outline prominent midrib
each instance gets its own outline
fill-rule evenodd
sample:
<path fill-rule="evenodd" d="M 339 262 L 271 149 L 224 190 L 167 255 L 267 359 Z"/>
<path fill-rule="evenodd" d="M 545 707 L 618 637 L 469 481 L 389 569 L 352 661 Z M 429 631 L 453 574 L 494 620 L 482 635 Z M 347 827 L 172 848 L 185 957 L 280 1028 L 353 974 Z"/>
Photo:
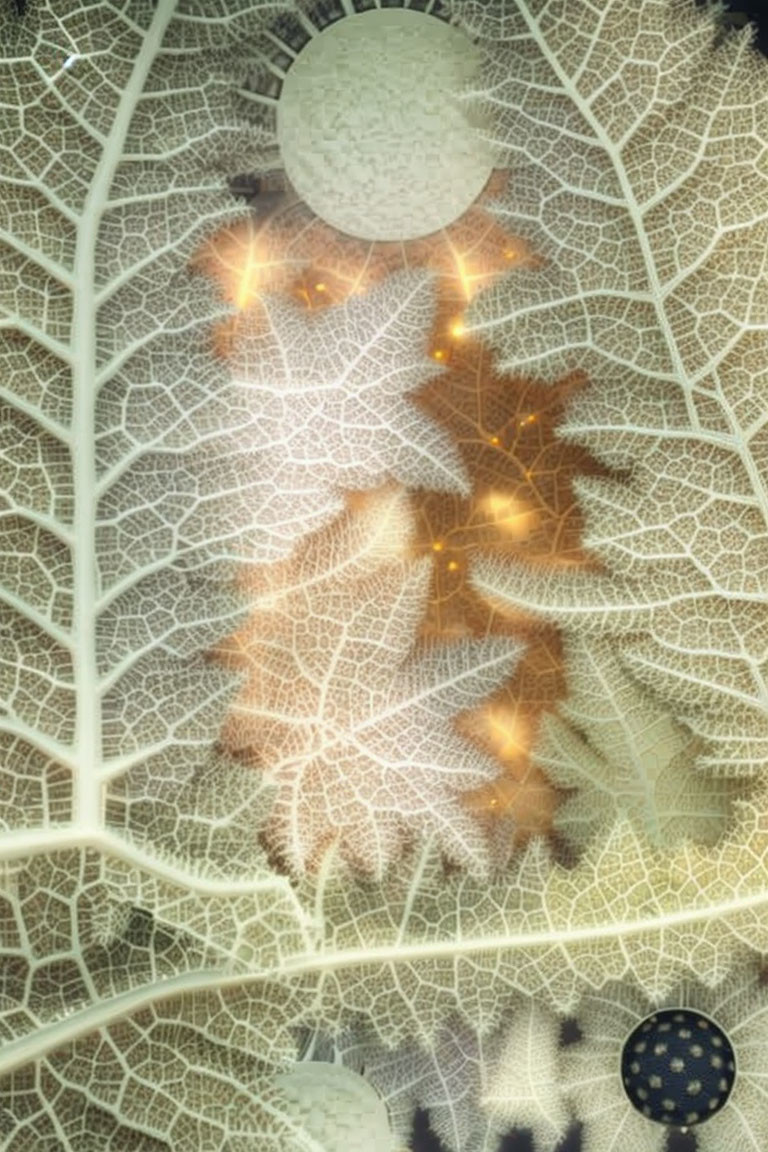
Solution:
<path fill-rule="evenodd" d="M 722 920 L 727 927 L 728 916 L 764 905 L 768 902 L 768 892 L 761 891 L 696 908 L 687 908 L 625 922 L 474 937 L 417 943 L 395 943 L 366 948 L 297 954 L 277 967 L 248 973 L 233 973 L 209 968 L 186 972 L 131 989 L 76 1010 L 62 1019 L 46 1024 L 15 1040 L 4 1043 L 0 1052 L 0 1077 L 98 1029 L 104 1028 L 170 997 L 201 992 L 222 991 L 272 982 L 283 983 L 288 975 L 294 978 L 363 966 L 398 965 L 517 949 L 548 948 L 582 944 L 605 938 L 628 937 L 705 920 Z M 263 997 L 263 990 L 253 995 Z"/>
<path fill-rule="evenodd" d="M 595 139 L 613 166 L 640 249 L 649 286 L 648 299 L 656 313 L 659 332 L 663 334 L 674 376 L 683 385 L 685 403 L 692 428 L 698 428 L 698 419 L 687 382 L 688 378 L 678 346 L 667 317 L 664 302 L 664 295 L 642 214 L 619 152 L 588 104 L 582 97 L 571 76 L 561 65 L 555 53 L 551 52 L 536 17 L 528 12 L 523 4 L 519 4 L 520 14 L 537 46 L 556 76 L 564 92 L 592 129 Z"/>
<path fill-rule="evenodd" d="M 174 0 L 169 0 L 157 8 L 119 103 L 80 218 L 75 258 L 72 339 L 74 356 L 72 421 L 70 443 L 73 465 L 74 508 L 73 581 L 74 588 L 73 635 L 75 708 L 73 804 L 72 817 L 77 828 L 92 829 L 102 823 L 102 794 L 98 775 L 102 764 L 101 707 L 97 691 L 96 615 L 99 592 L 96 553 L 96 521 L 97 517 L 95 417 L 97 372 L 96 309 L 96 273 L 99 227 L 117 165 L 121 158 L 130 121 L 176 6 Z"/>
<path fill-rule="evenodd" d="M 613 165 L 640 248 L 650 289 L 648 297 L 655 311 L 659 330 L 662 334 L 669 355 L 674 377 L 681 387 L 691 430 L 700 435 L 702 429 L 693 394 L 694 381 L 686 370 L 682 354 L 667 312 L 666 299 L 684 278 L 692 274 L 691 267 L 676 276 L 673 284 L 662 287 L 644 218 L 619 151 L 603 129 L 601 124 L 554 53 L 549 51 L 547 41 L 541 32 L 537 18 L 529 13 L 524 3 L 518 3 L 519 11 L 540 51 L 547 60 L 566 94 L 592 129 L 596 139 Z M 733 411 L 733 406 L 721 392 L 720 401 L 730 423 L 732 445 L 763 508 L 768 507 L 768 486 L 749 446 L 740 435 L 739 422 Z M 657 204 L 675 188 L 677 183 L 653 199 Z M 747 41 L 742 41 L 742 53 L 748 49 Z M 625 299 L 632 293 L 622 293 Z M 734 60 L 733 69 L 738 66 Z"/>

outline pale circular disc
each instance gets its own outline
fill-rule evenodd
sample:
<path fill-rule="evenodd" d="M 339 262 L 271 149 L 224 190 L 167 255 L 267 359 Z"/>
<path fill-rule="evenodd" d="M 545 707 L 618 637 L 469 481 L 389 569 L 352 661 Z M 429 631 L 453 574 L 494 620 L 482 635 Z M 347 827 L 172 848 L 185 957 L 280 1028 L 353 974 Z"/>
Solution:
<path fill-rule="evenodd" d="M 278 105 L 277 134 L 286 173 L 297 193 L 320 218 L 346 234 L 370 240 L 405 240 L 428 235 L 458 219 L 479 195 L 491 174 L 495 162 L 492 146 L 484 141 L 457 94 L 480 64 L 480 51 L 462 31 L 418 10 L 377 9 L 343 18 L 323 30 L 306 44 L 286 75 Z"/>

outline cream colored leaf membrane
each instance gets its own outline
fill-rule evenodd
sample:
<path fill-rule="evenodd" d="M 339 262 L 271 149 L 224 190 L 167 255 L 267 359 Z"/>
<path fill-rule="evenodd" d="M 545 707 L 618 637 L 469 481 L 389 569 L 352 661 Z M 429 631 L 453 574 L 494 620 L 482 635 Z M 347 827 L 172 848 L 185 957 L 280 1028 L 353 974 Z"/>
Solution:
<path fill-rule="evenodd" d="M 337 21 L 310 40 L 293 64 L 284 82 L 277 111 L 277 135 L 285 170 L 293 186 L 316 215 L 342 232 L 368 240 L 406 240 L 431 234 L 460 217 L 482 191 L 494 166 L 494 149 L 481 138 L 477 117 L 455 98 L 480 65 L 481 54 L 464 32 L 422 12 L 402 10 L 372 10 Z"/>
<path fill-rule="evenodd" d="M 288 1103 L 287 1111 L 313 1139 L 319 1142 L 327 1152 L 348 1152 L 351 1148 L 367 1152 L 394 1152 L 396 1142 L 391 1132 L 384 1103 L 363 1076 L 342 1065 L 312 1061 L 298 1064 L 274 1079 Z"/>

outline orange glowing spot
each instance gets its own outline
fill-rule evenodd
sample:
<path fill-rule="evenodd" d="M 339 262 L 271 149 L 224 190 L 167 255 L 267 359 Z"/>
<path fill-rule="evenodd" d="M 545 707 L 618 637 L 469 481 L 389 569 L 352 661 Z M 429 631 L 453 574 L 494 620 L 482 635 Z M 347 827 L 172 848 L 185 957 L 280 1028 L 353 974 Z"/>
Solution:
<path fill-rule="evenodd" d="M 442 349 L 436 349 L 432 354 L 436 360 L 440 360 L 444 359 L 445 355 L 445 351 Z"/>
<path fill-rule="evenodd" d="M 442 541 L 435 541 L 432 546 L 433 550 L 437 551 L 441 551 L 443 549 L 444 545 Z"/>
<path fill-rule="evenodd" d="M 449 570 L 453 571 L 457 570 L 459 566 L 457 562 L 455 561 L 450 561 L 447 566 Z"/>
<path fill-rule="evenodd" d="M 533 476 L 534 472 L 529 469 L 525 471 L 525 476 L 527 480 L 530 480 Z"/>
<path fill-rule="evenodd" d="M 504 250 L 503 254 L 506 259 L 511 259 L 515 258 L 517 254 L 516 250 L 512 248 L 509 248 Z"/>
<path fill-rule="evenodd" d="M 319 292 L 323 292 L 327 290 L 327 287 L 325 283 L 316 283 L 315 286 L 315 290 Z"/>
<path fill-rule="evenodd" d="M 490 439 L 490 443 L 494 445 L 499 445 L 501 439 L 497 436 L 492 436 Z"/>
<path fill-rule="evenodd" d="M 457 320 L 452 326 L 450 330 L 451 334 L 454 338 L 458 338 L 462 337 L 465 333 L 465 328 L 462 322 Z"/>

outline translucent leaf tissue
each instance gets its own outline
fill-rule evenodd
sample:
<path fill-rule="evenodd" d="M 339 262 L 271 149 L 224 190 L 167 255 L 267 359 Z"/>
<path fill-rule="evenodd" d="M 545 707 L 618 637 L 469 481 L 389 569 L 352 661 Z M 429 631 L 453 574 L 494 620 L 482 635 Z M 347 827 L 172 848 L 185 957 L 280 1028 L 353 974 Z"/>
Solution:
<path fill-rule="evenodd" d="M 768 64 L 717 7 L 686 0 L 421 0 L 391 6 L 375 0 L 34 0 L 0 8 L 0 1149 L 20 1152 L 405 1152 L 421 1109 L 445 1152 L 496 1152 L 515 1129 L 549 1152 L 578 1130 L 583 1152 L 662 1148 L 680 1131 L 702 1152 L 767 1147 L 768 979 Z"/>

